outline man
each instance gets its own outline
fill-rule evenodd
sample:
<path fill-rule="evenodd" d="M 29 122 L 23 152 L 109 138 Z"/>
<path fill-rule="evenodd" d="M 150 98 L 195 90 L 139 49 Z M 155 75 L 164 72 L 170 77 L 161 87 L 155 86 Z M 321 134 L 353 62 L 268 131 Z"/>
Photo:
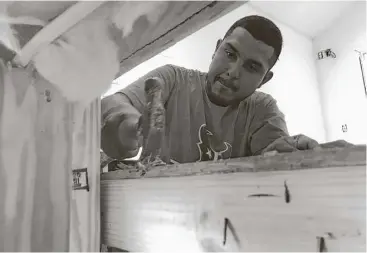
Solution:
<path fill-rule="evenodd" d="M 119 92 L 102 100 L 102 137 L 101 146 L 105 153 L 112 158 L 121 159 L 136 156 L 142 141 L 138 134 L 145 103 L 144 83 L 146 79 L 153 78 L 160 82 L 163 88 L 163 100 L 166 110 L 166 126 L 164 142 L 161 146 L 162 155 L 174 161 L 181 163 L 258 155 L 268 151 L 289 152 L 297 150 L 312 149 L 319 146 L 316 141 L 303 135 L 289 136 L 283 114 L 279 110 L 274 99 L 269 95 L 256 90 L 269 81 L 273 76 L 271 69 L 278 59 L 282 49 L 282 36 L 278 27 L 268 19 L 258 16 L 247 16 L 234 23 L 225 35 L 223 40 L 218 40 L 208 73 L 204 73 L 175 66 L 167 65 L 156 69 Z"/>

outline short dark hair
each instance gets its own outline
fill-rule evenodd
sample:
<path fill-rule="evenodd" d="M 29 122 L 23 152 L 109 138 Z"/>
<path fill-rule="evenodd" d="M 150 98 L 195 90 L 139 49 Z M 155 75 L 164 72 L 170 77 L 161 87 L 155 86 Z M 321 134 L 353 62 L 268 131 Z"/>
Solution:
<path fill-rule="evenodd" d="M 261 41 L 270 46 L 274 48 L 274 53 L 270 60 L 270 67 L 273 67 L 280 55 L 282 49 L 283 41 L 282 35 L 280 29 L 270 20 L 264 17 L 256 15 L 250 15 L 252 16 L 247 16 L 235 22 L 229 29 L 226 33 L 224 37 L 225 38 L 231 34 L 235 28 L 240 27 L 245 29 L 256 39 Z"/>

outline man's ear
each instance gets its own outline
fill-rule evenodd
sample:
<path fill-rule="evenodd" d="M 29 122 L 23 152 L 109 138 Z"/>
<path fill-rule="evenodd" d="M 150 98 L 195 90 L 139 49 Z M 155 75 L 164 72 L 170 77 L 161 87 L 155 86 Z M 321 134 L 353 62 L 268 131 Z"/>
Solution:
<path fill-rule="evenodd" d="M 263 79 L 261 84 L 260 84 L 258 88 L 262 87 L 264 84 L 271 80 L 273 76 L 273 72 L 272 71 L 268 71 Z"/>
<path fill-rule="evenodd" d="M 215 54 L 219 47 L 222 42 L 222 39 L 218 39 L 215 50 L 212 56 L 212 60 L 213 59 Z"/>
<path fill-rule="evenodd" d="M 218 39 L 216 46 L 215 52 L 216 51 L 217 51 L 219 47 L 223 40 L 222 39 Z"/>

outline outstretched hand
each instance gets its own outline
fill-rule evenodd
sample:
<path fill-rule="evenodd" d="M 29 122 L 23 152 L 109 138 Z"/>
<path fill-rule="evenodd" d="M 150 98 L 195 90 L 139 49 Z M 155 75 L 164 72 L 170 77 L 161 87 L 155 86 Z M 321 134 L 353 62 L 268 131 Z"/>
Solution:
<path fill-rule="evenodd" d="M 299 135 L 291 136 L 286 136 L 279 138 L 273 142 L 262 151 L 262 154 L 272 152 L 277 153 L 281 153 L 292 152 L 300 150 L 319 150 L 323 148 L 346 147 L 354 145 L 343 140 L 339 140 L 331 142 L 320 144 L 315 140 L 302 134 Z"/>

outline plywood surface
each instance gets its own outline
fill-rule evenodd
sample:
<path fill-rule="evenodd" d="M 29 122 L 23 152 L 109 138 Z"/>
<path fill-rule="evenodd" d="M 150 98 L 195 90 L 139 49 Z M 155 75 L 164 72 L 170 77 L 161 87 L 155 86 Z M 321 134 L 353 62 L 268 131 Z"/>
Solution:
<path fill-rule="evenodd" d="M 340 252 L 366 252 L 366 166 L 347 166 L 340 167 L 288 171 L 246 172 L 195 176 L 125 180 L 107 180 L 101 182 L 102 232 L 102 242 L 110 246 L 131 251 L 219 251 L 312 252 L 326 250 Z M 227 229 L 227 242 L 223 245 L 225 217 L 229 220 L 234 230 Z M 319 244 L 322 239 L 326 247 Z"/>
<path fill-rule="evenodd" d="M 305 151 L 267 156 L 249 157 L 216 162 L 205 162 L 167 166 L 153 168 L 142 177 L 140 171 L 115 171 L 102 174 L 101 188 L 102 242 L 109 246 L 131 251 L 275 251 L 283 252 L 294 251 L 366 251 L 366 146 L 354 146 L 356 147 L 327 149 L 319 151 Z M 227 241 L 223 246 L 224 224 L 226 219 L 234 230 L 227 228 Z"/>

